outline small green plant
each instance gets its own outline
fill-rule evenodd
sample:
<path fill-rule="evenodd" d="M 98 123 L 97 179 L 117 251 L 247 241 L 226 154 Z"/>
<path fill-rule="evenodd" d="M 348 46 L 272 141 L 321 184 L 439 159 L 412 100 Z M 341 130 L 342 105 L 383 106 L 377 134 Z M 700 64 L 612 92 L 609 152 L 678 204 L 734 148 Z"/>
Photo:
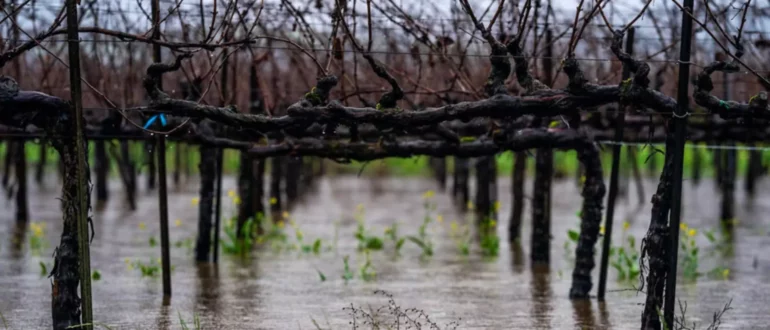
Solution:
<path fill-rule="evenodd" d="M 687 224 L 682 223 L 680 226 L 680 248 L 681 252 L 680 261 L 684 278 L 690 281 L 698 280 L 696 279 L 704 274 L 698 271 L 699 263 L 699 248 L 696 241 L 697 230 L 694 228 L 688 228 Z"/>
<path fill-rule="evenodd" d="M 99 281 L 101 278 L 101 274 L 99 270 L 93 270 L 92 273 L 92 279 L 95 281 Z"/>
<path fill-rule="evenodd" d="M 31 222 L 29 225 L 30 233 L 29 238 L 30 248 L 33 254 L 40 255 L 42 251 L 48 247 L 48 242 L 45 237 L 45 233 L 46 223 L 35 222 Z"/>
<path fill-rule="evenodd" d="M 430 201 L 434 195 L 434 191 L 430 190 L 423 194 L 425 214 L 421 226 L 419 227 L 417 235 L 413 235 L 407 236 L 407 239 L 416 244 L 422 251 L 422 257 L 429 257 L 433 255 L 433 245 L 427 232 L 427 229 L 433 219 L 430 213 L 435 209 L 435 205 Z"/>
<path fill-rule="evenodd" d="M 486 219 L 479 225 L 482 226 L 480 231 L 481 235 L 480 244 L 482 255 L 489 257 L 494 257 L 498 255 L 499 251 L 499 244 L 500 246 L 499 238 L 496 232 L 496 222 L 492 217 Z"/>
<path fill-rule="evenodd" d="M 158 245 L 157 240 L 154 236 L 151 236 L 148 242 L 150 247 L 154 247 Z"/>
<path fill-rule="evenodd" d="M 179 321 L 180 319 L 180 324 L 183 330 L 189 330 L 191 329 L 198 330 L 202 329 L 200 319 L 197 313 L 193 313 L 193 325 L 192 323 L 193 328 L 190 328 L 182 317 L 180 313 L 178 311 Z"/>
<path fill-rule="evenodd" d="M 321 281 L 321 282 L 325 282 L 326 281 L 326 277 L 324 273 L 317 269 L 316 270 L 317 272 Z"/>
<path fill-rule="evenodd" d="M 349 256 L 344 256 L 343 259 L 343 268 L 344 266 L 342 277 L 346 284 L 354 277 L 354 274 L 351 272 L 349 264 Z"/>
<path fill-rule="evenodd" d="M 462 255 L 466 256 L 470 254 L 470 249 L 471 235 L 469 226 L 465 225 L 461 227 L 454 221 L 450 223 L 450 237 L 454 242 L 456 247 L 456 251 Z"/>
<path fill-rule="evenodd" d="M 382 238 L 374 236 L 368 234 L 365 225 L 365 210 L 362 204 L 358 204 L 356 212 L 354 216 L 357 222 L 357 229 L 354 235 L 358 242 L 358 251 L 371 250 L 381 250 L 384 244 Z"/>
<path fill-rule="evenodd" d="M 178 240 L 174 243 L 174 247 L 187 250 L 190 254 L 194 249 L 194 246 L 195 242 L 194 238 L 189 237 L 187 238 Z"/>
<path fill-rule="evenodd" d="M 360 277 L 365 281 L 370 281 L 375 280 L 377 275 L 375 270 L 372 264 L 370 256 L 370 252 L 367 250 L 365 253 L 365 261 L 359 269 Z"/>
<path fill-rule="evenodd" d="M 400 251 L 403 246 L 405 242 L 405 237 L 398 237 L 398 224 L 394 222 L 390 227 L 386 228 L 385 234 L 394 244 L 394 248 L 396 255 L 400 255 Z"/>
<path fill-rule="evenodd" d="M 40 275 L 41 277 L 45 277 L 48 276 L 49 272 L 48 273 L 48 268 L 47 264 L 42 261 L 39 262 L 40 268 Z"/>
<path fill-rule="evenodd" d="M 500 244 L 499 240 L 499 236 L 495 234 L 487 234 L 482 236 L 480 243 L 481 251 L 484 256 L 493 257 L 497 256 L 499 252 L 499 246 Z"/>
<path fill-rule="evenodd" d="M 296 245 L 300 248 L 302 252 L 307 253 L 313 253 L 317 255 L 321 252 L 322 243 L 321 238 L 314 240 L 312 244 L 306 244 L 304 241 L 304 235 L 300 228 L 295 222 L 291 221 L 291 225 L 295 231 L 295 237 L 297 241 Z"/>
<path fill-rule="evenodd" d="M 145 263 L 137 260 L 132 262 L 128 259 L 126 259 L 126 263 L 129 270 L 138 269 L 143 277 L 156 277 L 160 275 L 162 271 L 160 258 L 154 260 L 151 259 L 149 263 Z M 172 272 L 176 268 L 173 265 L 170 267 Z"/>
<path fill-rule="evenodd" d="M 232 216 L 225 224 L 223 230 L 225 234 L 224 238 L 220 242 L 224 254 L 244 256 L 248 255 L 255 243 L 254 235 L 255 229 L 255 221 L 250 217 L 241 227 L 241 238 L 238 237 L 237 222 L 236 218 Z"/>

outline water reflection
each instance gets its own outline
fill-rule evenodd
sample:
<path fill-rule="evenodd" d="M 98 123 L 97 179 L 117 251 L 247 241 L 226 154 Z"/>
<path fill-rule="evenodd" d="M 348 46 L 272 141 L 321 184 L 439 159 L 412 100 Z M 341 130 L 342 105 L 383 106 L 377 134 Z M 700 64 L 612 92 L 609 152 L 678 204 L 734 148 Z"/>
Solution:
<path fill-rule="evenodd" d="M 208 311 L 214 314 L 219 314 L 219 301 L 221 288 L 218 268 L 218 264 L 208 263 L 198 263 L 196 266 L 197 279 L 196 292 L 196 305 L 204 308 Z"/>
<path fill-rule="evenodd" d="M 515 274 L 521 274 L 524 269 L 524 252 L 520 243 L 517 239 L 514 243 L 513 241 L 510 246 L 511 250 L 512 269 Z"/>
<path fill-rule="evenodd" d="M 531 270 L 532 279 L 530 288 L 532 305 L 531 312 L 532 319 L 535 323 L 535 328 L 540 329 L 550 329 L 551 318 L 553 309 L 552 302 L 553 294 L 550 282 L 550 269 L 548 265 L 538 264 L 533 264 Z"/>
<path fill-rule="evenodd" d="M 571 302 L 573 309 L 573 318 L 576 325 L 581 329 L 594 329 L 596 326 L 596 320 L 593 312 L 592 299 L 572 299 Z"/>

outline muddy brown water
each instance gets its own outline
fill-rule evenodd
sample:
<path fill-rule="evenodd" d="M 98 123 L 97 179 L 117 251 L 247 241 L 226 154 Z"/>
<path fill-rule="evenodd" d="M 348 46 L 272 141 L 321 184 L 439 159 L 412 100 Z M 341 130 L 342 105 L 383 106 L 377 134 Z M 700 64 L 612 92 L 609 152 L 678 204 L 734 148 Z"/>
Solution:
<path fill-rule="evenodd" d="M 135 213 L 126 210 L 118 182 L 111 182 L 111 201 L 95 214 L 96 237 L 92 245 L 92 268 L 100 271 L 101 279 L 93 284 L 94 319 L 115 329 L 181 329 L 180 317 L 190 324 L 197 313 L 204 329 L 315 329 L 312 319 L 325 328 L 350 329 L 351 316 L 343 308 L 352 305 L 378 307 L 388 302 L 373 293 L 376 289 L 387 290 L 401 307 L 418 307 L 441 325 L 458 319 L 461 329 L 638 329 L 644 296 L 615 281 L 617 274 L 611 269 L 607 302 L 568 300 L 573 251 L 563 251 L 568 229 L 579 227 L 576 214 L 581 202 L 574 180 L 557 181 L 554 185 L 551 265 L 549 270 L 532 270 L 528 252 L 530 228 L 527 209 L 521 249 L 511 249 L 503 238 L 499 258 L 483 259 L 475 246 L 470 257 L 461 256 L 448 236 L 450 221 L 466 222 L 465 217 L 456 211 L 448 194 L 439 192 L 433 198 L 444 221 L 429 228 L 436 249 L 433 257 L 421 261 L 419 247 L 407 242 L 398 258 L 389 249 L 371 255 L 378 279 L 369 283 L 357 278 L 346 284 L 342 279 L 344 255 L 349 255 L 354 273 L 364 257 L 356 251 L 354 210 L 359 203 L 365 206 L 367 224 L 373 233 L 382 233 L 386 227 L 398 220 L 401 233 L 415 234 L 423 216 L 422 193 L 436 188 L 433 180 L 413 178 L 367 179 L 346 176 L 322 179 L 290 213 L 304 233 L 306 241 L 322 238 L 330 249 L 335 235 L 334 221 L 339 221 L 337 247 L 318 256 L 292 252 L 277 253 L 267 248 L 246 261 L 222 254 L 219 266 L 195 264 L 191 250 L 184 247 L 171 247 L 173 294 L 170 304 L 164 307 L 160 278 L 142 278 L 138 270 L 128 270 L 125 259 L 147 261 L 160 257 L 160 248 L 148 245 L 149 236 L 158 237 L 156 195 L 142 190 Z M 716 253 L 699 233 L 702 248 L 701 271 L 724 265 L 731 270 L 727 279 L 704 277 L 693 283 L 681 282 L 677 289 L 678 298 L 687 302 L 687 318 L 705 328 L 714 313 L 732 298 L 732 308 L 723 318 L 723 329 L 770 329 L 770 239 L 769 234 L 770 186 L 762 181 L 754 201 L 747 201 L 741 190 L 737 191 L 737 225 L 732 254 Z M 31 183 L 31 216 L 34 221 L 46 223 L 45 236 L 49 243 L 40 256 L 33 253 L 26 238 L 22 250 L 14 247 L 15 226 L 12 201 L 0 202 L 6 212 L 0 213 L 0 309 L 9 329 L 50 329 L 50 280 L 41 275 L 40 261 L 51 265 L 50 255 L 58 241 L 61 225 L 56 179 L 41 187 Z M 683 220 L 699 230 L 717 227 L 719 199 L 712 182 L 703 182 L 697 188 L 686 182 Z M 195 237 L 198 209 L 190 201 L 197 196 L 197 180 L 191 180 L 169 194 L 171 242 Z M 642 238 L 649 221 L 649 204 L 640 209 L 632 186 L 630 197 L 620 201 L 614 238 L 620 237 L 624 217 L 631 222 L 628 234 Z M 502 202 L 499 232 L 505 239 L 510 197 L 510 178 L 500 178 L 499 195 Z M 234 179 L 224 178 L 224 192 L 234 188 Z M 226 195 L 225 216 L 235 210 Z M 649 197 L 656 182 L 648 180 L 645 189 Z M 317 269 L 325 274 L 327 281 L 320 281 Z"/>

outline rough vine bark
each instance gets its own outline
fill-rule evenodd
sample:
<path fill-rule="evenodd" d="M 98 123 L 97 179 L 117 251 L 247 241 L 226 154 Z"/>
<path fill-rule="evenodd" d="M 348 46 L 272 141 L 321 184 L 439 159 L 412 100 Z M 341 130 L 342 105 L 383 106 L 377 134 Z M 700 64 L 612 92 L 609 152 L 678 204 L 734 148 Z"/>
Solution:
<path fill-rule="evenodd" d="M 573 280 L 569 298 L 588 298 L 592 286 L 591 273 L 595 265 L 594 257 L 595 247 L 597 241 L 603 214 L 603 203 L 605 192 L 605 187 L 599 149 L 590 142 L 577 149 L 579 161 L 584 165 L 585 173 L 585 180 L 581 194 L 583 198 L 583 202 L 580 215 L 581 221 L 581 228 L 576 250 L 575 267 L 572 276 Z"/>
<path fill-rule="evenodd" d="M 515 162 L 512 175 L 512 208 L 509 226 L 509 241 L 514 242 L 520 239 L 521 226 L 524 207 L 524 186 L 527 156 L 526 153 L 519 152 L 515 154 Z"/>

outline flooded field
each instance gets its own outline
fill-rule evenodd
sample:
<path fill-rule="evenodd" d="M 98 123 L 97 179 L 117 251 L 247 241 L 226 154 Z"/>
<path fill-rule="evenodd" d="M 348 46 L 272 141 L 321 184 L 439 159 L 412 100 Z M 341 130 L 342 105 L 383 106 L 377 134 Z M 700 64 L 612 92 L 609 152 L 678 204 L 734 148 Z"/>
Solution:
<path fill-rule="evenodd" d="M 512 248 L 507 242 L 507 226 L 510 209 L 510 178 L 500 178 L 499 197 L 502 202 L 498 230 L 502 240 L 498 258 L 481 258 L 477 244 L 472 244 L 470 256 L 463 256 L 449 236 L 453 222 L 468 223 L 467 216 L 457 213 L 449 195 L 437 191 L 432 199 L 437 205 L 435 220 L 427 229 L 434 246 L 433 257 L 421 258 L 420 247 L 407 241 L 398 257 L 387 240 L 384 250 L 370 254 L 377 279 L 366 282 L 357 275 L 347 283 L 343 279 L 343 256 L 350 256 L 350 267 L 357 272 L 365 257 L 357 251 L 355 210 L 362 203 L 368 230 L 380 236 L 395 221 L 404 235 L 416 233 L 424 216 L 423 193 L 436 188 L 433 180 L 412 178 L 368 179 L 347 176 L 319 179 L 315 188 L 288 215 L 302 230 L 305 242 L 322 239 L 324 247 L 319 255 L 297 251 L 276 252 L 266 247 L 245 261 L 222 253 L 219 265 L 196 266 L 191 246 L 196 233 L 198 184 L 195 179 L 169 192 L 173 296 L 164 307 L 160 277 L 145 277 L 129 264 L 136 259 L 148 263 L 160 257 L 160 248 L 148 242 L 159 235 L 156 195 L 140 190 L 137 212 L 128 211 L 118 182 L 112 182 L 110 203 L 95 211 L 95 238 L 91 247 L 92 268 L 99 271 L 101 278 L 93 283 L 94 319 L 115 329 L 181 329 L 180 318 L 189 324 L 197 314 L 203 329 L 315 329 L 314 320 L 323 328 L 349 329 L 352 318 L 345 306 L 377 307 L 387 304 L 387 298 L 373 294 L 376 289 L 388 291 L 402 308 L 420 308 L 440 325 L 458 320 L 460 329 L 638 329 L 645 296 L 616 281 L 617 272 L 610 268 L 607 302 L 568 300 L 575 244 L 565 252 L 569 229 L 579 229 L 577 213 L 581 202 L 574 180 L 554 182 L 551 268 L 533 270 L 529 261 L 529 212 L 525 211 L 522 246 Z M 702 247 L 699 268 L 702 273 L 717 267 L 727 267 L 719 276 L 702 276 L 695 283 L 684 281 L 678 287 L 677 297 L 687 304 L 687 318 L 705 328 L 714 313 L 732 298 L 732 309 L 724 315 L 722 329 L 755 329 L 770 328 L 770 254 L 765 252 L 770 246 L 770 218 L 770 188 L 762 181 L 752 202 L 747 200 L 740 188 L 736 193 L 737 226 L 730 252 L 720 252 L 700 233 L 717 227 L 720 197 L 709 180 L 695 187 L 685 181 L 682 222 L 699 231 L 694 236 Z M 46 223 L 46 227 L 26 229 L 21 248 L 15 243 L 19 230 L 14 226 L 12 201 L 0 202 L 5 211 L 0 216 L 0 309 L 9 329 L 51 329 L 50 280 L 41 274 L 41 262 L 51 271 L 53 247 L 57 245 L 61 228 L 57 186 L 53 179 L 44 187 L 31 184 L 31 218 L 36 223 Z M 614 239 L 619 245 L 625 217 L 629 223 L 625 234 L 637 237 L 637 247 L 649 224 L 649 204 L 639 209 L 632 185 L 630 201 L 620 199 L 617 211 Z M 224 219 L 235 213 L 231 196 L 225 195 Z M 30 237 L 39 234 L 45 243 L 33 250 Z M 236 187 L 233 178 L 224 178 L 224 194 Z M 646 182 L 647 202 L 657 179 Z M 295 240 L 294 230 L 286 226 L 290 242 Z M 594 272 L 594 283 L 598 282 L 598 265 Z"/>

